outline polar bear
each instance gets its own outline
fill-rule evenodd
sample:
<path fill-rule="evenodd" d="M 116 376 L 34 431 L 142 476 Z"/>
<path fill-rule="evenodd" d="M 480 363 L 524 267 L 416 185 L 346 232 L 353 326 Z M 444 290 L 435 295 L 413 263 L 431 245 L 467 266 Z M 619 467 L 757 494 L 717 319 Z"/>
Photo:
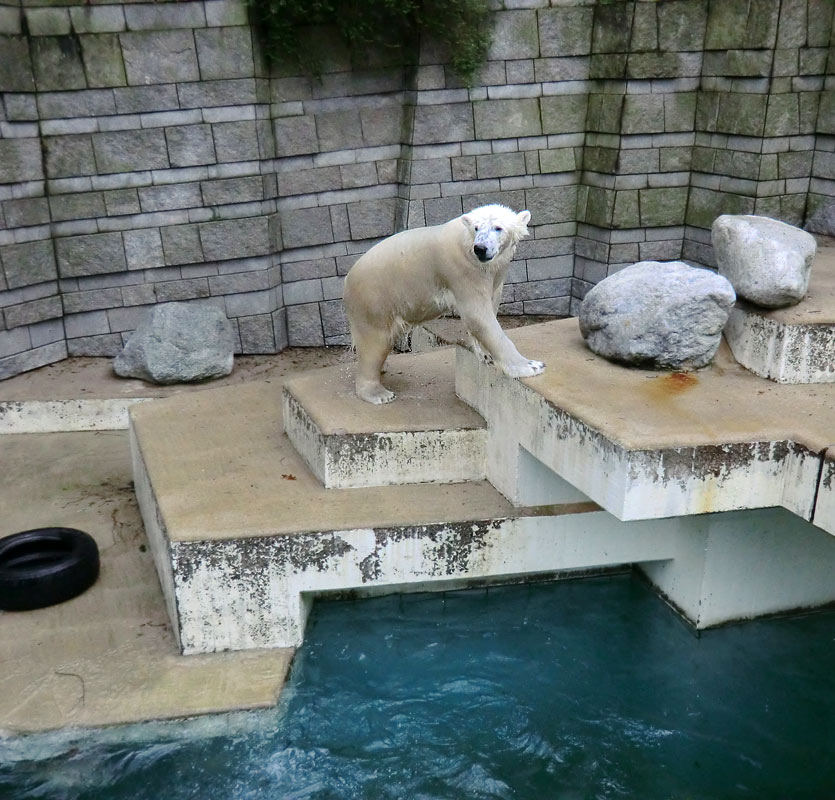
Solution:
<path fill-rule="evenodd" d="M 379 242 L 357 260 L 347 275 L 344 290 L 344 301 L 357 358 L 355 386 L 357 396 L 368 403 L 379 404 L 391 402 L 395 395 L 381 384 L 382 367 L 397 337 L 415 325 L 455 311 L 465 324 L 475 351 L 511 377 L 528 377 L 540 374 L 546 365 L 521 355 L 499 325 L 496 316 L 506 274 L 519 240 L 528 234 L 529 211 L 515 212 L 505 206 L 494 204 L 477 208 L 444 224 L 402 231 Z"/>

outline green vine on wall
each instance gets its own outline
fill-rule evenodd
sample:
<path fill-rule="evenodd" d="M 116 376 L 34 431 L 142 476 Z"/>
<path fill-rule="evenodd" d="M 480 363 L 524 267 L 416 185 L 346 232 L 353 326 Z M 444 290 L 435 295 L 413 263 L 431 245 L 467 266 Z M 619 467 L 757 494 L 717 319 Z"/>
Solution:
<path fill-rule="evenodd" d="M 487 0 L 248 0 L 252 21 L 259 33 L 266 58 L 271 65 L 289 65 L 308 73 L 319 74 L 327 57 L 328 41 L 322 30 L 335 29 L 357 63 L 369 62 L 369 52 L 385 53 L 387 62 L 411 63 L 420 36 L 425 35 L 436 41 L 443 47 L 448 61 L 461 79 L 469 84 L 485 58 L 490 42 L 490 13 Z"/>

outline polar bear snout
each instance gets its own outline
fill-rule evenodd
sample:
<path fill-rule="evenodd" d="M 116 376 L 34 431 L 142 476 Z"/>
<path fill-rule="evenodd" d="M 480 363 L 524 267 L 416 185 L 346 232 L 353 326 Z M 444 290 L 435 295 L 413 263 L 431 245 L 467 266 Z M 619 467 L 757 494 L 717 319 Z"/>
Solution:
<path fill-rule="evenodd" d="M 484 262 L 488 261 L 492 257 L 488 254 L 488 250 L 486 246 L 479 244 L 473 246 L 473 251 L 479 261 Z"/>

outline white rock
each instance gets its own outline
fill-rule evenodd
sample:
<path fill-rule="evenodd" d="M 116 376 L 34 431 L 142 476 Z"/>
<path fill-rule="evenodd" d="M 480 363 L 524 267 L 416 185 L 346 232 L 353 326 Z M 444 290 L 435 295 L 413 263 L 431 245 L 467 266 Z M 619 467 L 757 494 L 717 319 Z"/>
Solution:
<path fill-rule="evenodd" d="M 712 240 L 719 273 L 728 278 L 739 296 L 760 306 L 775 308 L 796 304 L 804 298 L 808 289 L 811 266 L 816 250 L 816 243 L 813 235 L 785 223 L 764 217 L 747 215 L 722 215 L 715 220 L 712 227 Z"/>
<path fill-rule="evenodd" d="M 693 369 L 709 364 L 719 346 L 723 329 L 735 300 L 733 288 L 727 280 L 709 270 L 691 267 L 679 261 L 667 262 L 638 262 L 606 278 L 588 292 L 581 307 L 579 321 L 581 333 L 592 351 L 609 359 L 630 365 L 658 369 Z"/>

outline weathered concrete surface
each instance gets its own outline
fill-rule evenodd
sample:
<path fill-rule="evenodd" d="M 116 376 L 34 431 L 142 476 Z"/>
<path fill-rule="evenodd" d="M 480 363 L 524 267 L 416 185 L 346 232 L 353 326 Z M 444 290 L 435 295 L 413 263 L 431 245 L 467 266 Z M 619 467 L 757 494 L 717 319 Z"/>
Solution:
<path fill-rule="evenodd" d="M 0 433 L 43 433 L 57 431 L 107 430 L 128 429 L 128 407 L 136 402 L 258 380 L 277 380 L 290 373 L 352 361 L 353 357 L 347 347 L 325 348 L 289 348 L 278 354 L 236 357 L 233 373 L 208 384 L 153 385 L 137 379 L 121 378 L 114 375 L 110 358 L 74 358 L 13 377 L 0 383 Z"/>
<path fill-rule="evenodd" d="M 823 383 L 835 381 L 835 243 L 830 239 L 821 238 L 812 268 L 808 291 L 804 300 L 798 304 L 783 309 L 767 310 L 740 301 L 732 311 L 725 332 L 725 337 L 737 361 L 757 375 L 782 383 Z"/>
<path fill-rule="evenodd" d="M 810 387 L 782 385 L 762 380 L 738 365 L 723 346 L 712 364 L 695 373 L 662 373 L 618 367 L 587 351 L 576 320 L 565 320 L 510 332 L 518 347 L 551 366 L 546 374 L 521 381 L 504 380 L 462 348 L 458 349 L 457 392 L 486 418 L 488 426 L 487 476 L 512 501 L 520 494 L 516 470 L 516 453 L 520 445 L 579 490 L 622 520 L 674 516 L 781 505 L 809 520 L 815 500 L 820 451 L 832 443 L 835 414 L 835 384 Z"/>
<path fill-rule="evenodd" d="M 59 524 L 84 529 L 96 538 L 101 554 L 101 574 L 96 584 L 77 598 L 50 608 L 24 612 L 0 612 L 0 735 L 79 726 L 95 726 L 272 705 L 282 687 L 293 650 L 251 651 L 185 659 L 179 655 L 133 493 L 128 438 L 126 432 L 87 433 L 0 437 L 0 506 L 3 510 L 0 536 L 34 527 Z"/>
<path fill-rule="evenodd" d="M 419 355 L 391 356 L 387 362 L 387 383 L 396 388 L 400 403 L 386 405 L 369 413 L 364 402 L 356 398 L 353 382 L 354 365 L 341 365 L 307 373 L 284 383 L 284 427 L 289 439 L 326 488 L 349 488 L 423 482 L 446 483 L 484 479 L 484 446 L 486 442 L 486 427 L 482 418 L 454 395 L 455 350 L 448 347 Z"/>

